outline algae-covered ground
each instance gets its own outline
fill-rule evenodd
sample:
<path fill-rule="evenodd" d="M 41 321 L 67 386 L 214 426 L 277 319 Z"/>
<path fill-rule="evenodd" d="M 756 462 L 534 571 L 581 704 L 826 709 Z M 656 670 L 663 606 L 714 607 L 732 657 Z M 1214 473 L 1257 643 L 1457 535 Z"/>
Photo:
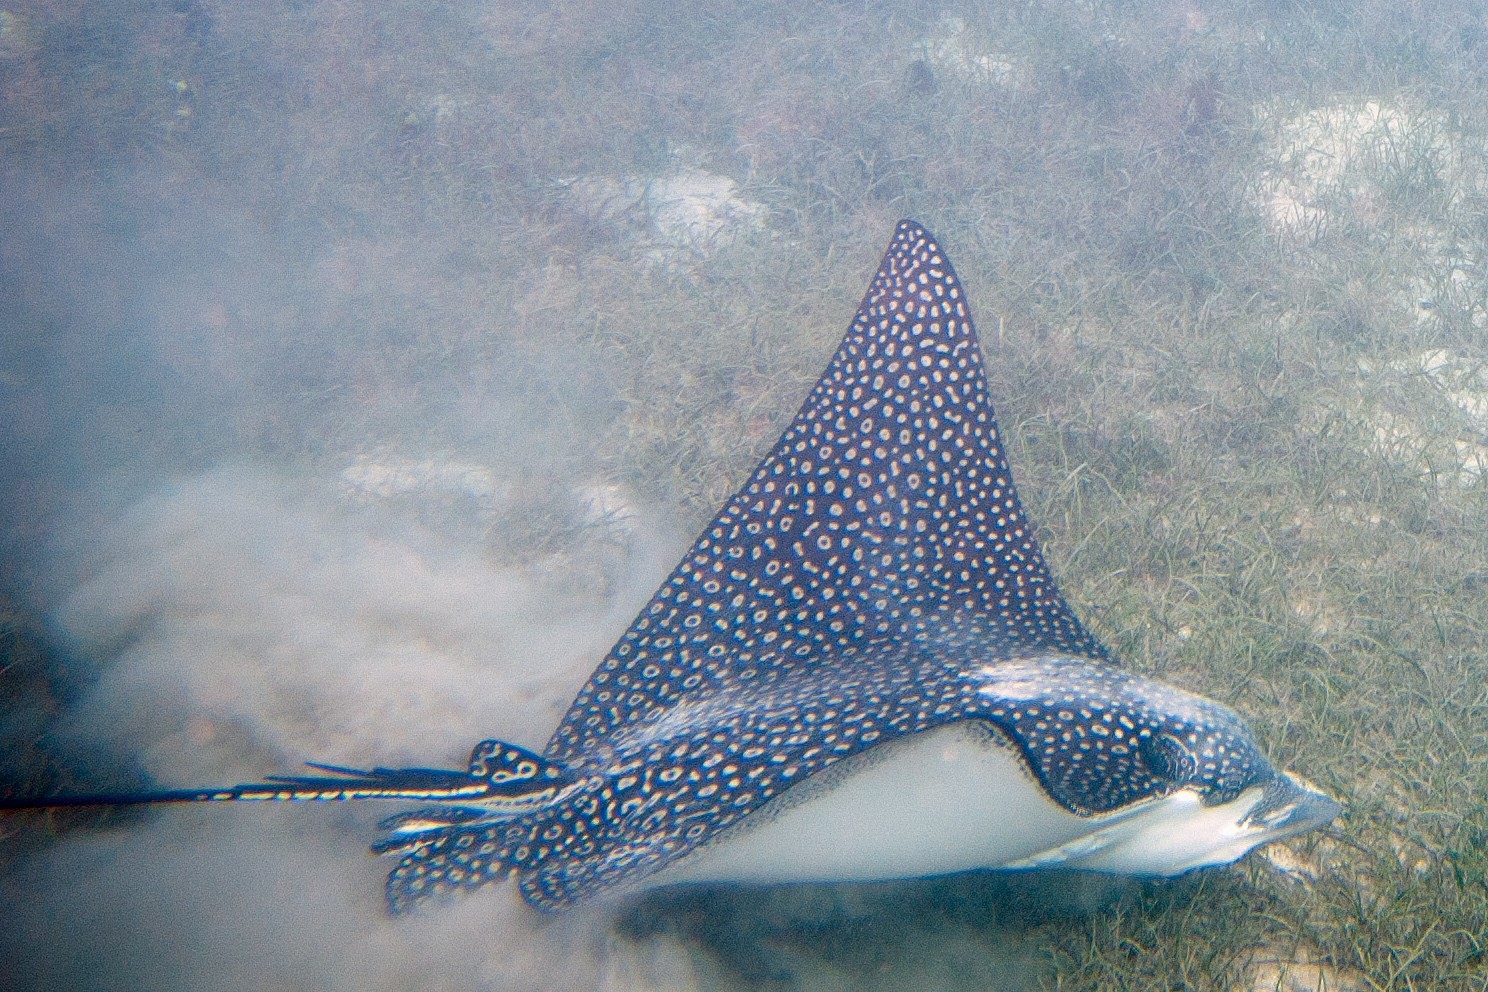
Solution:
<path fill-rule="evenodd" d="M 914 216 L 938 235 L 968 288 L 1021 494 L 1067 596 L 1125 665 L 1236 707 L 1272 755 L 1348 804 L 1331 829 L 1177 881 L 992 875 L 878 885 L 672 892 L 574 922 L 536 920 L 503 888 L 412 923 L 382 917 L 378 865 L 360 857 L 376 814 L 259 808 L 0 820 L 5 987 L 820 989 L 1488 989 L 1488 26 L 1476 2 L 842 4 L 171 2 L 0 2 L 0 555 L 0 733 L 5 787 L 26 792 L 245 781 L 310 758 L 342 764 L 450 765 L 481 735 L 540 745 L 588 670 L 791 415 L 845 327 L 897 218 Z"/>

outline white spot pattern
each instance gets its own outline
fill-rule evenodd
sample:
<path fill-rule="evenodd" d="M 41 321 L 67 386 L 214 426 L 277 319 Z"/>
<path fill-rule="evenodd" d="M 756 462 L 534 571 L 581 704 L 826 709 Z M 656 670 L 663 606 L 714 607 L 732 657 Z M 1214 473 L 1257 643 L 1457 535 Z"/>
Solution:
<path fill-rule="evenodd" d="M 782 437 L 744 488 L 729 501 L 579 693 L 549 745 L 548 755 L 564 761 L 668 707 L 685 695 L 839 662 L 869 640 L 922 638 L 935 629 L 974 622 L 997 654 L 1035 647 L 1100 660 L 1106 656 L 1059 597 L 1022 513 L 984 384 L 980 349 L 961 285 L 937 244 L 919 224 L 903 221 L 838 352 Z"/>
<path fill-rule="evenodd" d="M 426 898 L 517 874 L 526 899 L 542 910 L 575 905 L 606 889 L 636 883 L 829 765 L 881 743 L 957 721 L 979 720 L 994 728 L 1051 797 L 1079 816 L 1107 811 L 1184 786 L 1220 800 L 1275 775 L 1238 718 L 1221 706 L 1118 670 L 1060 597 L 1021 509 L 985 388 L 980 349 L 962 288 L 938 245 L 918 223 L 903 221 L 840 348 L 787 430 L 741 491 L 728 502 L 580 691 L 542 756 L 578 784 L 541 810 L 502 822 L 459 825 L 421 835 L 389 878 L 388 899 L 395 912 Z"/>

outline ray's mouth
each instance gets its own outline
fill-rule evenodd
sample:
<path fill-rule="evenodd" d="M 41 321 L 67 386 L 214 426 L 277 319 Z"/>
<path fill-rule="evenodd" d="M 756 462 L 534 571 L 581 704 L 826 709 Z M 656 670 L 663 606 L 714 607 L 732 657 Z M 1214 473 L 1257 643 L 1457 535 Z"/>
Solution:
<path fill-rule="evenodd" d="M 1294 835 L 1327 825 L 1343 811 L 1344 807 L 1341 802 L 1304 779 L 1290 772 L 1282 772 L 1266 784 L 1260 801 L 1241 821 L 1242 826 L 1265 832 L 1271 840 Z"/>

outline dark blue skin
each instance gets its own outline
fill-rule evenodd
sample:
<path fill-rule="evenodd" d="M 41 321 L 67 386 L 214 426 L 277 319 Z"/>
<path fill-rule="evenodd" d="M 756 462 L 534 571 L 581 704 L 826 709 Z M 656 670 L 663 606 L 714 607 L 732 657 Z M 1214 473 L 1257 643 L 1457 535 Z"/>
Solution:
<path fill-rule="evenodd" d="M 553 911 L 634 886 L 827 768 L 879 745 L 963 721 L 984 726 L 1019 756 L 1050 799 L 1078 817 L 1098 816 L 1185 790 L 1216 806 L 1259 786 L 1265 796 L 1249 813 L 1272 837 L 1326 823 L 1339 807 L 1273 770 L 1240 720 L 1224 706 L 1120 671 L 1063 600 L 1050 575 L 1019 502 L 984 381 L 981 351 L 962 288 L 940 247 L 918 223 L 901 223 L 837 352 L 783 435 L 741 490 L 730 499 L 583 686 L 541 756 L 494 740 L 477 746 L 468 771 L 315 768 L 329 775 L 287 778 L 230 789 L 0 803 L 0 809 L 105 802 L 390 798 L 436 803 L 385 822 L 395 835 L 373 849 L 402 858 L 387 882 L 392 911 L 515 875 L 531 905 Z"/>

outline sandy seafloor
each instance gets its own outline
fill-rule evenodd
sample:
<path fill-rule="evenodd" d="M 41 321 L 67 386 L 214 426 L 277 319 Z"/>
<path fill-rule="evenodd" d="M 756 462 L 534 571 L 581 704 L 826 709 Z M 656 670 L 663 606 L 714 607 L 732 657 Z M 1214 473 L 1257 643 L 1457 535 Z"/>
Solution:
<path fill-rule="evenodd" d="M 487 735 L 540 748 L 592 666 L 789 417 L 845 327 L 897 218 L 913 215 L 938 234 L 968 285 L 1015 471 L 1068 598 L 1134 668 L 1236 706 L 1271 752 L 1350 804 L 1335 828 L 1225 869 L 1170 882 L 992 875 L 877 885 L 676 892 L 549 919 L 500 886 L 416 919 L 386 917 L 380 864 L 364 851 L 383 808 L 260 805 L 0 822 L 0 989 L 554 989 L 1485 988 L 1488 945 L 1484 547 L 1488 450 L 1487 32 L 1477 5 L 1051 2 L 1021 5 L 351 4 L 338 0 L 0 3 L 0 630 L 0 774 L 18 792 L 234 784 L 317 760 L 341 765 L 456 765 Z"/>

